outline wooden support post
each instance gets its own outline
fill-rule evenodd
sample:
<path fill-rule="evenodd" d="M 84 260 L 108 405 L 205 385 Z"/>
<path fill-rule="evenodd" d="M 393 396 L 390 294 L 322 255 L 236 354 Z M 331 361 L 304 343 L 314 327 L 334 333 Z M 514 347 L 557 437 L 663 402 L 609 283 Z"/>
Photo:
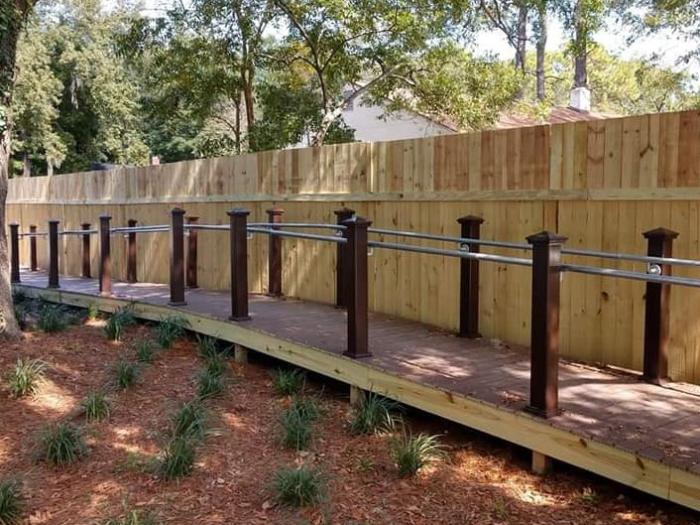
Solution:
<path fill-rule="evenodd" d="M 128 232 L 127 237 L 127 282 L 132 283 L 137 283 L 137 257 L 136 234 L 135 232 Z M 137 221 L 133 219 L 129 219 L 127 223 L 129 228 L 133 228 L 137 226 Z"/>
<path fill-rule="evenodd" d="M 560 283 L 561 247 L 567 238 L 550 232 L 544 231 L 527 237 L 527 241 L 533 246 L 531 328 L 531 348 L 530 403 L 528 409 L 538 415 L 548 418 L 558 414 L 558 384 Z"/>
<path fill-rule="evenodd" d="M 671 286 L 667 284 L 646 282 L 645 306 L 644 345 L 643 378 L 648 383 L 661 384 L 668 379 L 668 348 L 670 313 L 670 298 Z M 677 232 L 663 228 L 658 228 L 643 233 L 644 238 L 648 239 L 648 248 L 647 252 L 648 256 L 668 258 L 672 256 L 672 248 L 673 240 L 678 236 Z M 671 275 L 671 264 L 658 265 L 658 275 Z"/>
<path fill-rule="evenodd" d="M 366 395 L 366 391 L 358 387 L 350 384 L 350 405 L 356 408 L 360 407 L 364 402 Z"/>
<path fill-rule="evenodd" d="M 91 257 L 90 250 L 90 233 L 86 233 L 82 235 L 82 276 L 85 278 L 91 278 L 91 266 L 90 261 Z M 83 230 L 90 230 L 90 223 L 83 223 L 81 226 Z"/>
<path fill-rule="evenodd" d="M 460 314 L 459 337 L 476 338 L 481 337 L 479 330 L 479 260 L 462 258 L 460 264 Z M 480 226 L 483 222 L 483 218 L 469 215 L 456 220 L 461 226 L 461 238 L 480 239 Z M 465 244 L 467 250 L 472 253 L 479 253 L 480 249 L 479 244 Z"/>
<path fill-rule="evenodd" d="M 187 288 L 198 288 L 197 278 L 198 246 L 198 233 L 196 229 L 189 229 L 187 237 L 187 255 L 186 284 Z M 187 218 L 187 225 L 196 225 L 200 217 L 195 216 L 191 216 Z"/>
<path fill-rule="evenodd" d="M 343 354 L 353 358 L 366 357 L 370 355 L 368 343 L 368 228 L 372 222 L 363 218 L 355 216 L 346 220 L 342 224 L 347 227 L 347 241 L 346 246 L 348 267 L 347 266 L 344 296 L 347 302 L 348 318 L 347 350 Z"/>
<path fill-rule="evenodd" d="M 9 224 L 10 232 L 10 249 L 11 253 L 10 258 L 10 277 L 11 283 L 20 283 L 20 267 L 19 244 L 19 224 L 15 223 Z"/>
<path fill-rule="evenodd" d="M 170 260 L 170 299 L 169 304 L 173 306 L 182 306 L 186 304 L 185 297 L 185 272 L 184 249 L 184 220 L 185 210 L 176 207 L 171 210 Z"/>
<path fill-rule="evenodd" d="M 345 244 L 337 244 L 336 257 L 336 308 L 347 308 L 347 299 L 345 295 L 346 287 L 348 260 L 348 251 Z M 346 207 L 340 209 L 333 212 L 336 216 L 338 225 L 343 225 L 344 221 L 354 217 L 355 211 Z M 342 235 L 347 240 L 347 230 L 343 230 Z"/>
<path fill-rule="evenodd" d="M 29 230 L 31 234 L 29 238 L 30 254 L 30 271 L 37 271 L 38 267 L 37 248 L 37 239 L 35 234 L 37 233 L 37 225 L 30 225 Z"/>
<path fill-rule="evenodd" d="M 234 344 L 234 361 L 239 364 L 248 364 L 248 349 L 239 344 Z"/>
<path fill-rule="evenodd" d="M 269 235 L 268 246 L 268 295 L 278 297 L 282 295 L 282 238 L 274 235 Z M 267 210 L 268 220 L 269 223 L 278 224 L 282 222 L 282 214 L 285 212 L 280 208 L 275 207 Z M 272 226 L 272 229 L 280 230 L 279 226 Z"/>
<path fill-rule="evenodd" d="M 248 307 L 248 287 L 247 264 L 247 217 L 250 212 L 243 209 L 233 209 L 227 213 L 230 218 L 230 249 L 231 253 L 230 257 L 231 265 L 231 314 L 230 319 L 236 321 L 244 321 L 250 319 Z"/>
<path fill-rule="evenodd" d="M 59 220 L 48 220 L 49 262 L 48 284 L 48 288 L 59 288 L 59 247 L 58 232 Z"/>
<path fill-rule="evenodd" d="M 539 475 L 545 475 L 551 472 L 552 468 L 552 459 L 548 456 L 539 452 L 532 450 L 532 472 Z"/>
<path fill-rule="evenodd" d="M 111 273 L 111 229 L 110 224 L 111 216 L 107 215 L 103 215 L 99 217 L 100 223 L 99 233 L 100 237 L 100 261 L 98 274 L 100 295 L 105 296 L 110 296 L 112 292 Z"/>

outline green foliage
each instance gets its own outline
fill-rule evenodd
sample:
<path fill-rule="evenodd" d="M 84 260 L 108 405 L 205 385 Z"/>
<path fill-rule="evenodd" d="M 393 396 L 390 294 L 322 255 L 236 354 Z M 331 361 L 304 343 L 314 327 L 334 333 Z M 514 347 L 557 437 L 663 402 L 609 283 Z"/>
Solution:
<path fill-rule="evenodd" d="M 186 476 L 190 474 L 194 468 L 195 452 L 195 441 L 192 437 L 186 436 L 180 436 L 172 439 L 169 443 L 161 459 L 159 467 L 160 474 L 166 479 L 170 480 Z"/>
<path fill-rule="evenodd" d="M 59 306 L 45 304 L 41 306 L 39 313 L 38 325 L 41 330 L 48 333 L 53 333 L 65 330 L 69 326 L 69 321 L 63 309 Z"/>
<path fill-rule="evenodd" d="M 206 399 L 218 396 L 223 393 L 225 384 L 225 378 L 222 374 L 213 373 L 207 369 L 200 371 L 198 378 L 198 387 L 197 391 L 199 399 Z"/>
<path fill-rule="evenodd" d="M 198 439 L 203 439 L 205 432 L 206 416 L 204 408 L 198 400 L 182 404 L 174 414 L 171 421 L 173 437 L 180 437 Z"/>
<path fill-rule="evenodd" d="M 216 338 L 211 337 L 207 336 L 202 336 L 198 334 L 196 337 L 198 350 L 199 354 L 203 359 L 207 360 L 211 358 L 215 358 L 219 356 L 219 352 L 217 346 L 217 342 Z"/>
<path fill-rule="evenodd" d="M 273 486 L 276 500 L 283 505 L 298 507 L 303 507 L 317 504 L 322 500 L 325 490 L 323 476 L 317 471 L 304 466 L 297 469 L 289 468 L 282 469 L 276 472 L 273 481 Z"/>
<path fill-rule="evenodd" d="M 148 339 L 144 339 L 137 342 L 136 347 L 136 358 L 138 362 L 143 363 L 152 363 L 155 357 L 155 350 L 154 345 L 152 341 Z"/>
<path fill-rule="evenodd" d="M 273 380 L 273 390 L 279 395 L 295 395 L 301 392 L 305 384 L 305 373 L 300 369 L 284 369 L 280 368 L 274 372 L 272 376 Z"/>
<path fill-rule="evenodd" d="M 98 391 L 94 391 L 89 393 L 82 402 L 82 407 L 85 412 L 85 417 L 88 422 L 104 420 L 109 417 L 110 409 L 109 402 L 108 402 L 104 393 Z"/>
<path fill-rule="evenodd" d="M 82 433 L 78 427 L 68 423 L 60 423 L 50 425 L 44 429 L 40 438 L 39 447 L 39 459 L 57 466 L 73 463 L 83 457 L 87 452 L 87 447 L 83 439 Z"/>
<path fill-rule="evenodd" d="M 390 442 L 390 453 L 397 467 L 400 476 L 405 477 L 414 475 L 424 466 L 429 462 L 442 456 L 443 454 L 442 448 L 439 442 L 439 437 L 435 435 L 429 435 L 422 433 L 414 435 L 404 429 L 401 434 L 392 438 Z"/>
<path fill-rule="evenodd" d="M 24 503 L 21 491 L 21 486 L 19 482 L 15 480 L 4 479 L 6 480 L 0 480 L 0 524 L 5 525 L 14 525 L 19 523 L 24 509 Z"/>
<path fill-rule="evenodd" d="M 35 394 L 38 389 L 38 383 L 43 378 L 46 367 L 45 363 L 37 359 L 18 358 L 17 362 L 11 372 L 8 374 L 7 381 L 11 396 L 17 398 L 24 397 Z"/>
<path fill-rule="evenodd" d="M 218 354 L 209 358 L 205 361 L 205 369 L 208 374 L 221 377 L 225 376 L 228 370 L 228 364 L 226 358 L 222 355 Z"/>
<path fill-rule="evenodd" d="M 158 344 L 163 348 L 170 348 L 174 342 L 185 335 L 189 322 L 183 317 L 179 315 L 172 315 L 162 319 L 155 329 L 155 338 Z"/>
<path fill-rule="evenodd" d="M 159 522 L 156 515 L 153 512 L 129 509 L 125 506 L 123 515 L 119 517 L 109 519 L 103 522 L 103 525 L 158 525 Z"/>
<path fill-rule="evenodd" d="M 116 386 L 121 389 L 126 389 L 132 386 L 135 382 L 138 376 L 138 368 L 136 364 L 123 358 L 120 358 L 114 368 L 113 375 L 114 373 L 114 381 Z"/>
<path fill-rule="evenodd" d="M 109 340 L 116 341 L 121 341 L 127 327 L 134 325 L 136 322 L 133 312 L 133 305 L 129 305 L 117 309 L 109 318 L 104 328 L 105 334 Z"/>
<path fill-rule="evenodd" d="M 289 410 L 298 413 L 300 417 L 310 422 L 318 420 L 321 415 L 321 410 L 316 400 L 310 397 L 295 397 L 290 405 Z"/>
<path fill-rule="evenodd" d="M 15 303 L 13 306 L 15 318 L 21 330 L 26 330 L 28 325 L 27 322 L 29 311 L 28 305 L 21 303 Z"/>
<path fill-rule="evenodd" d="M 97 304 L 95 303 L 90 303 L 88 306 L 86 316 L 88 320 L 92 321 L 96 320 L 99 316 L 99 308 Z"/>
<path fill-rule="evenodd" d="M 302 412 L 290 408 L 284 411 L 280 418 L 280 422 L 282 429 L 282 445 L 288 448 L 293 448 L 297 450 L 306 450 L 310 443 L 313 432 L 312 423 Z"/>
<path fill-rule="evenodd" d="M 396 422 L 396 418 L 393 414 L 398 408 L 398 404 L 371 391 L 363 400 L 361 404 L 355 408 L 350 426 L 351 432 L 355 434 L 370 434 L 378 432 L 390 431 L 394 429 Z"/>

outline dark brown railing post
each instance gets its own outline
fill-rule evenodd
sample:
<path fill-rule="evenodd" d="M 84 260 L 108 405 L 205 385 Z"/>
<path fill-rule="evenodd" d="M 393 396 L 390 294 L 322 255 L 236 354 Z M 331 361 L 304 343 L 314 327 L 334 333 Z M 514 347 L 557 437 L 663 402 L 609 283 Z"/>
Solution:
<path fill-rule="evenodd" d="M 643 367 L 643 379 L 648 382 L 656 384 L 661 384 L 668 379 L 668 348 L 670 313 L 670 284 L 647 282 L 645 298 L 644 352 Z M 663 228 L 658 228 L 643 233 L 644 238 L 648 240 L 647 256 L 668 258 L 672 256 L 672 248 L 673 240 L 678 236 L 677 232 Z M 659 270 L 657 274 L 671 276 L 671 265 L 663 264 L 658 266 Z"/>
<path fill-rule="evenodd" d="M 462 258 L 460 264 L 460 318 L 459 337 L 476 338 L 481 337 L 479 330 L 479 262 L 475 259 Z M 480 226 L 483 222 L 482 218 L 476 216 L 468 215 L 456 220 L 461 226 L 461 238 L 480 239 Z M 479 244 L 466 244 L 467 250 L 471 253 L 479 253 L 480 249 Z"/>
<path fill-rule="evenodd" d="M 282 295 L 282 240 L 280 236 L 273 235 L 269 235 L 268 256 L 268 295 L 278 297 Z M 280 208 L 277 207 L 266 210 L 269 223 L 278 224 L 282 222 L 282 214 L 285 212 Z M 279 230 L 279 226 L 272 226 L 272 229 Z"/>
<path fill-rule="evenodd" d="M 29 238 L 30 256 L 30 271 L 37 271 L 38 267 L 37 256 L 37 238 L 36 240 L 37 226 L 35 225 L 30 225 L 29 230 L 30 234 Z"/>
<path fill-rule="evenodd" d="M 136 233 L 130 231 L 127 235 L 127 282 L 132 283 L 137 283 L 137 256 Z M 133 228 L 137 226 L 137 221 L 133 219 L 129 219 L 127 223 L 129 228 Z"/>
<path fill-rule="evenodd" d="M 107 215 L 103 215 L 99 217 L 100 223 L 99 233 L 100 237 L 100 260 L 98 276 L 99 280 L 99 290 L 101 295 L 108 296 L 112 294 L 111 275 L 111 229 L 110 224 L 111 216 Z"/>
<path fill-rule="evenodd" d="M 82 236 L 82 276 L 85 278 L 91 278 L 91 266 L 90 261 L 91 257 L 90 250 L 90 233 L 83 233 Z M 82 223 L 81 227 L 84 230 L 90 230 L 91 223 Z"/>
<path fill-rule="evenodd" d="M 347 307 L 347 298 L 344 296 L 346 287 L 348 260 L 346 244 L 337 244 L 336 265 L 336 305 L 339 309 Z M 333 211 L 337 218 L 337 224 L 341 225 L 347 220 L 354 216 L 355 211 L 346 207 Z M 347 240 L 347 230 L 343 230 L 342 235 Z"/>
<path fill-rule="evenodd" d="M 10 248 L 11 252 L 10 261 L 10 275 L 12 283 L 20 283 L 20 268 L 19 245 L 19 224 L 15 223 L 9 224 L 10 234 Z"/>
<path fill-rule="evenodd" d="M 368 340 L 368 229 L 372 222 L 360 217 L 355 216 L 345 220 L 342 224 L 347 227 L 347 240 L 346 244 L 347 262 L 344 296 L 346 300 L 348 321 L 347 348 L 344 355 L 354 358 L 370 356 Z"/>
<path fill-rule="evenodd" d="M 533 246 L 532 264 L 531 348 L 530 401 L 528 409 L 541 416 L 548 418 L 558 414 L 558 372 L 559 350 L 559 316 L 560 304 L 561 248 L 567 238 L 547 231 L 544 231 L 527 237 L 527 241 Z"/>
<path fill-rule="evenodd" d="M 184 220 L 185 210 L 176 207 L 172 209 L 171 214 L 170 270 L 170 305 L 177 306 L 185 305 L 185 272 L 184 249 Z"/>
<path fill-rule="evenodd" d="M 49 258 L 48 288 L 59 288 L 59 249 L 58 232 L 59 220 L 49 220 L 48 223 Z"/>
<path fill-rule="evenodd" d="M 196 229 L 188 229 L 187 238 L 187 253 L 186 262 L 187 266 L 186 271 L 186 284 L 187 288 L 198 288 L 197 277 L 198 241 Z M 187 218 L 187 225 L 195 225 L 200 217 L 191 216 Z"/>
<path fill-rule="evenodd" d="M 227 213 L 230 218 L 230 242 L 231 282 L 231 314 L 230 319 L 236 321 L 244 321 L 250 319 L 248 307 L 248 286 L 247 263 L 247 217 L 250 212 L 243 209 L 233 209 Z"/>

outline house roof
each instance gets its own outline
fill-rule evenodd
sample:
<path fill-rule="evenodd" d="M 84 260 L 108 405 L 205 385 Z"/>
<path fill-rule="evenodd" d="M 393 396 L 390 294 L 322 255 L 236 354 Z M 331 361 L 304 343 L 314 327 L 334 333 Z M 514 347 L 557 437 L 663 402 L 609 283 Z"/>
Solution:
<path fill-rule="evenodd" d="M 543 118 L 523 114 L 503 112 L 492 127 L 496 129 L 503 129 L 532 126 L 546 124 L 554 124 L 570 122 L 597 120 L 618 117 L 616 114 L 591 111 L 583 111 L 568 107 L 558 106 L 553 108 L 547 116 Z"/>

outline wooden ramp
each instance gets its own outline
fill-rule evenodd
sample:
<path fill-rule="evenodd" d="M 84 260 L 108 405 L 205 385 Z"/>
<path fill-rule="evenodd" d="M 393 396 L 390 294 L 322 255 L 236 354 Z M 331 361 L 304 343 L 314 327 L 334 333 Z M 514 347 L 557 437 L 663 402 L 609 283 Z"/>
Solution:
<path fill-rule="evenodd" d="M 465 340 L 421 324 L 371 313 L 369 334 L 372 357 L 354 360 L 341 355 L 346 346 L 346 313 L 331 306 L 295 300 L 255 296 L 250 298 L 251 321 L 229 322 L 230 300 L 228 293 L 196 289 L 187 291 L 187 306 L 169 307 L 169 287 L 159 284 L 114 282 L 114 297 L 99 297 L 97 280 L 62 276 L 60 289 L 48 289 L 46 273 L 23 271 L 17 288 L 50 301 L 84 307 L 94 303 L 107 312 L 134 300 L 136 316 L 154 321 L 177 311 L 188 319 L 194 331 L 217 337 L 363 389 L 372 390 L 394 399 L 654 495 L 700 511 L 700 387 L 676 382 L 663 387 L 646 384 L 629 375 L 610 373 L 571 363 L 560 363 L 560 403 L 563 413 L 546 421 L 524 411 L 529 391 L 529 356 L 527 348 L 506 346 L 485 340 Z"/>

